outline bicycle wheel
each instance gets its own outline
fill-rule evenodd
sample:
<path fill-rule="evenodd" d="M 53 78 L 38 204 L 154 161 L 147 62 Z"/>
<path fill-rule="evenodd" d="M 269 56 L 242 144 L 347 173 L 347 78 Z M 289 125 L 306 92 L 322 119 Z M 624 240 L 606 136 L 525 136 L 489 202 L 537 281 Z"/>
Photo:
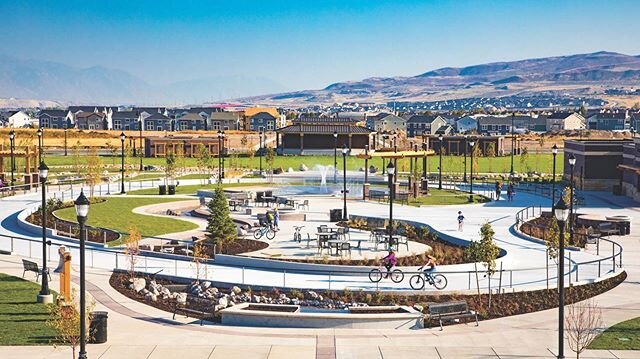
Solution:
<path fill-rule="evenodd" d="M 425 284 L 425 280 L 421 274 L 415 274 L 417 275 L 413 275 L 410 279 L 410 285 L 412 289 L 416 290 L 420 290 L 424 288 Z"/>
<path fill-rule="evenodd" d="M 270 240 L 272 240 L 275 236 L 275 232 L 271 229 L 267 229 L 266 234 L 266 238 Z"/>
<path fill-rule="evenodd" d="M 440 290 L 444 289 L 447 285 L 447 280 L 445 276 L 441 274 L 437 274 L 433 276 L 432 275 L 433 281 L 433 285 L 436 289 Z"/>
<path fill-rule="evenodd" d="M 263 232 L 262 229 L 258 229 L 253 232 L 253 235 L 255 239 L 259 239 L 263 236 Z"/>
<path fill-rule="evenodd" d="M 301 241 L 301 234 L 299 233 L 294 233 L 294 242 L 298 241 L 296 242 L 300 243 Z"/>
<path fill-rule="evenodd" d="M 369 274 L 369 278 L 372 282 L 376 283 L 381 281 L 382 277 L 383 276 L 381 271 L 378 269 L 372 269 Z"/>
<path fill-rule="evenodd" d="M 393 282 L 397 283 L 401 282 L 404 278 L 404 275 L 402 271 L 398 269 L 396 269 L 392 271 L 390 277 Z"/>

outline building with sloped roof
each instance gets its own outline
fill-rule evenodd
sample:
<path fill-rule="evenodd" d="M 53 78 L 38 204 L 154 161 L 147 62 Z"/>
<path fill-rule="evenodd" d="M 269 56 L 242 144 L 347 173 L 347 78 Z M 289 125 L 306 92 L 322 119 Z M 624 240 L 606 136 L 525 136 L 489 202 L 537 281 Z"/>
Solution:
<path fill-rule="evenodd" d="M 175 130 L 181 131 L 190 130 L 196 131 L 199 130 L 208 130 L 206 118 L 204 118 L 198 113 L 194 113 L 190 112 L 183 115 L 175 120 L 176 126 Z"/>
<path fill-rule="evenodd" d="M 356 153 L 364 151 L 366 146 L 370 146 L 370 136 L 373 131 L 365 127 L 357 125 L 358 121 L 352 119 L 338 118 L 301 118 L 293 120 L 293 124 L 276 130 L 278 147 L 278 152 L 282 154 L 333 154 L 335 148 L 341 149 L 345 147 Z"/>
<path fill-rule="evenodd" d="M 38 115 L 37 115 L 39 127 L 42 128 L 58 129 L 73 128 L 72 122 L 68 115 L 68 111 L 64 110 L 56 109 L 48 109 L 39 111 Z"/>
<path fill-rule="evenodd" d="M 446 119 L 439 115 L 409 115 L 403 118 L 407 119 L 406 123 L 407 137 L 413 137 L 431 134 L 435 134 L 440 127 L 446 125 L 447 123 Z"/>

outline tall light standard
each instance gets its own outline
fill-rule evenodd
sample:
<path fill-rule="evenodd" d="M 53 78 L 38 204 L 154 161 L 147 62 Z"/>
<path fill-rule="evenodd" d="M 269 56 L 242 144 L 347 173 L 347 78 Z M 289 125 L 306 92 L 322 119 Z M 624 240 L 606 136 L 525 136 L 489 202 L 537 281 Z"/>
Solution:
<path fill-rule="evenodd" d="M 139 146 L 139 152 L 140 160 L 139 167 L 139 171 L 143 172 L 143 159 L 144 155 L 143 144 L 142 123 L 142 120 L 138 119 L 139 137 L 139 141 L 140 139 Z"/>
<path fill-rule="evenodd" d="M 382 175 L 385 175 L 386 167 L 386 162 L 384 157 L 381 157 L 382 161 Z M 387 148 L 386 147 L 386 142 L 389 137 L 389 135 L 385 133 L 382 137 L 383 139 L 383 149 Z"/>
<path fill-rule="evenodd" d="M 439 135 L 438 140 L 439 138 L 439 180 L 438 189 L 442 190 L 442 162 L 443 142 L 443 135 Z"/>
<path fill-rule="evenodd" d="M 67 156 L 68 154 L 67 148 L 68 148 L 67 144 L 67 140 L 68 130 L 67 125 L 65 122 L 64 135 L 64 156 Z"/>
<path fill-rule="evenodd" d="M 474 160 L 473 162 L 474 148 L 475 142 L 473 138 L 468 142 L 470 149 L 470 172 L 469 176 L 470 182 L 470 191 L 469 202 L 473 203 L 473 166 Z"/>
<path fill-rule="evenodd" d="M 42 141 L 43 133 L 42 128 L 40 128 L 37 130 L 38 142 L 38 160 L 40 164 L 42 161 L 42 149 L 43 145 Z"/>
<path fill-rule="evenodd" d="M 14 155 L 15 141 L 15 133 L 13 129 L 9 132 L 10 146 L 10 154 L 11 158 L 10 162 L 11 172 L 11 187 L 12 191 L 15 183 L 14 171 L 15 173 L 15 159 Z"/>
<path fill-rule="evenodd" d="M 393 201 L 395 196 L 394 185 L 395 165 L 394 167 L 393 161 L 390 160 L 386 168 L 387 169 L 389 190 L 389 227 L 388 229 L 389 233 L 388 242 L 389 250 L 393 249 L 392 248 L 393 232 Z"/>
<path fill-rule="evenodd" d="M 47 241 L 46 232 L 46 181 L 48 174 L 48 167 L 44 162 L 40 162 L 39 169 L 39 175 L 41 183 L 42 203 L 41 202 L 42 238 L 42 258 L 41 289 L 37 297 L 37 302 L 42 303 L 51 303 L 53 299 L 49 289 L 48 280 L 47 257 L 47 245 L 51 243 Z"/>
<path fill-rule="evenodd" d="M 559 242 L 559 260 L 558 287 L 559 295 L 558 316 L 559 314 L 558 323 L 558 353 L 557 358 L 562 359 L 564 358 L 564 251 L 565 247 L 564 242 L 564 230 L 566 221 L 569 215 L 567 205 L 561 195 L 559 200 L 554 207 L 554 215 L 557 221 L 560 233 Z"/>
<path fill-rule="evenodd" d="M 221 132 L 221 151 L 222 149 L 221 156 L 221 179 L 224 179 L 225 175 L 225 154 L 226 152 L 224 140 L 225 138 L 225 134 L 224 130 L 222 131 Z"/>
<path fill-rule="evenodd" d="M 347 181 L 346 174 L 347 171 L 346 166 L 346 159 L 348 152 L 346 145 L 345 145 L 342 150 L 343 162 L 343 191 L 342 189 L 343 195 L 343 216 L 342 220 L 345 221 L 348 219 L 347 212 L 347 195 L 348 191 L 346 187 L 346 179 Z M 366 172 L 366 167 L 365 170 Z"/>
<path fill-rule="evenodd" d="M 125 190 L 124 179 L 125 175 L 124 162 L 124 144 L 126 137 L 126 136 L 122 131 L 120 135 L 121 145 L 121 194 L 126 194 Z"/>
<path fill-rule="evenodd" d="M 427 175 L 427 157 L 428 156 L 424 155 L 422 161 L 422 176 L 426 181 Z M 423 131 L 422 142 L 422 150 L 425 151 L 427 150 L 427 146 L 425 138 L 426 138 L 426 131 L 427 130 Z"/>
<path fill-rule="evenodd" d="M 569 219 L 569 223 L 570 243 L 573 243 L 574 229 L 574 212 L 574 170 L 576 159 L 574 155 L 570 153 L 568 160 L 570 167 L 570 206 Z"/>
<path fill-rule="evenodd" d="M 556 169 L 556 157 L 558 152 L 558 148 L 556 144 L 554 144 L 552 148 L 553 162 L 553 166 L 552 187 L 552 207 L 555 203 L 555 189 Z"/>
<path fill-rule="evenodd" d="M 263 166 L 262 162 L 263 148 L 263 132 L 261 129 L 259 132 L 259 154 L 260 172 L 260 176 L 264 175 L 263 174 Z"/>
<path fill-rule="evenodd" d="M 222 183 L 222 133 L 219 129 L 217 133 L 218 141 L 218 183 Z"/>
<path fill-rule="evenodd" d="M 511 163 L 510 174 L 513 175 L 514 173 L 514 161 L 515 145 L 514 128 L 515 112 L 513 112 L 511 118 L 511 141 L 512 145 L 511 152 Z"/>
<path fill-rule="evenodd" d="M 85 226 L 89 209 L 90 203 L 82 191 L 74 203 L 76 211 L 80 234 L 80 313 L 80 344 L 79 359 L 87 359 L 86 346 L 86 321 L 85 317 L 86 313 L 85 284 L 85 253 L 86 231 Z"/>
<path fill-rule="evenodd" d="M 337 141 L 338 135 L 336 130 L 333 134 L 334 140 L 334 183 L 337 183 Z"/>
<path fill-rule="evenodd" d="M 464 159 L 464 167 L 463 182 L 467 182 L 467 152 L 468 144 L 467 146 L 468 139 L 468 135 L 464 135 L 464 143 L 463 147 Z"/>

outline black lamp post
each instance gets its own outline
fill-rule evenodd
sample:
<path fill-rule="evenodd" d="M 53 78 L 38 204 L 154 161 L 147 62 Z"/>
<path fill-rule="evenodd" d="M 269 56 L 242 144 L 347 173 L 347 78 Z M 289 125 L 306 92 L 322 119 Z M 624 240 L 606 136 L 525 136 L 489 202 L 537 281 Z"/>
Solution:
<path fill-rule="evenodd" d="M 90 203 L 82 191 L 74 203 L 79 224 L 80 238 L 80 316 L 80 344 L 79 359 L 87 359 L 86 346 L 86 321 L 85 317 L 86 313 L 85 276 L 85 252 L 86 232 L 85 225 L 89 209 Z"/>
<path fill-rule="evenodd" d="M 364 179 L 364 183 L 363 183 L 365 186 L 368 182 L 368 177 L 369 169 L 368 165 L 369 155 L 369 144 L 365 145 L 365 166 Z M 365 191 L 363 185 L 363 200 L 366 200 L 368 195 Z M 375 146 L 375 141 L 374 143 L 374 148 Z M 346 169 L 346 164 L 345 167 Z"/>
<path fill-rule="evenodd" d="M 473 163 L 474 148 L 475 142 L 473 138 L 468 142 L 470 149 L 470 157 L 471 155 L 470 162 L 470 172 L 469 176 L 470 182 L 470 191 L 469 202 L 473 202 Z"/>
<path fill-rule="evenodd" d="M 513 175 L 514 171 L 514 158 L 515 148 L 515 144 L 514 127 L 515 113 L 512 113 L 511 120 L 511 140 L 512 144 L 511 153 L 511 165 L 510 174 Z"/>
<path fill-rule="evenodd" d="M 468 146 L 467 144 L 468 140 L 468 136 L 466 134 L 464 137 L 463 154 L 464 152 L 464 165 L 463 178 L 463 182 L 467 182 L 467 150 Z"/>
<path fill-rule="evenodd" d="M 64 135 L 64 156 L 66 156 L 68 155 L 67 146 L 67 134 L 68 130 L 67 125 L 65 122 Z"/>
<path fill-rule="evenodd" d="M 334 131 L 333 135 L 334 137 L 334 172 L 334 183 L 337 183 L 337 140 L 338 136 L 337 131 Z"/>
<path fill-rule="evenodd" d="M 217 133 L 218 141 L 218 183 L 222 183 L 222 133 L 219 129 Z"/>
<path fill-rule="evenodd" d="M 221 151 L 222 149 L 221 156 L 221 179 L 224 179 L 225 175 L 225 154 L 226 152 L 224 140 L 225 138 L 225 132 L 223 131 L 221 131 Z"/>
<path fill-rule="evenodd" d="M 348 152 L 346 145 L 345 145 L 342 150 L 343 162 L 343 191 L 342 189 L 343 195 L 343 216 L 342 220 L 345 221 L 348 219 L 347 210 L 347 195 L 348 191 L 346 187 L 346 179 L 347 181 L 346 174 L 347 171 L 346 166 L 346 159 Z"/>
<path fill-rule="evenodd" d="M 42 163 L 42 151 L 43 143 L 42 139 L 43 133 L 42 128 L 40 128 L 37 130 L 38 142 L 38 159 L 39 163 Z"/>
<path fill-rule="evenodd" d="M 139 134 L 139 141 L 140 139 L 139 146 L 139 152 L 140 160 L 139 167 L 139 171 L 143 171 L 143 158 L 144 156 L 143 143 L 142 126 L 143 124 L 141 120 L 138 120 Z"/>
<path fill-rule="evenodd" d="M 394 183 L 395 167 L 392 161 L 390 159 L 387 169 L 389 189 L 389 229 L 388 227 L 389 235 L 388 242 L 389 250 L 393 249 L 392 248 L 393 232 L 393 201 L 395 196 Z"/>
<path fill-rule="evenodd" d="M 438 189 L 442 190 L 442 162 L 443 142 L 443 136 L 441 135 L 438 137 L 439 141 L 439 180 Z"/>
<path fill-rule="evenodd" d="M 46 232 L 46 181 L 48 174 L 48 167 L 44 162 L 40 162 L 39 169 L 39 175 L 41 183 L 42 203 L 41 202 L 42 238 L 42 258 L 41 289 L 37 298 L 37 301 L 43 303 L 48 303 L 52 301 L 51 293 L 50 292 L 48 282 L 47 255 L 47 245 L 50 243 L 47 241 Z"/>
<path fill-rule="evenodd" d="M 11 187 L 12 191 L 15 184 L 15 179 L 14 175 L 15 169 L 15 159 L 14 155 L 15 141 L 15 133 L 13 129 L 9 132 L 10 146 L 10 154 L 11 158 L 10 162 L 11 172 Z"/>
<path fill-rule="evenodd" d="M 568 160 L 570 167 L 570 206 L 569 219 L 569 223 L 570 243 L 573 243 L 574 229 L 574 219 L 573 221 L 574 213 L 574 170 L 576 159 L 574 155 L 570 153 Z"/>
<path fill-rule="evenodd" d="M 422 161 L 422 178 L 425 179 L 427 178 L 427 157 L 428 156 L 424 155 Z M 427 150 L 427 146 L 425 138 L 426 138 L 426 131 L 423 131 L 422 142 L 422 150 L 425 151 Z"/>
<path fill-rule="evenodd" d="M 554 215 L 557 221 L 560 233 L 559 242 L 559 264 L 558 283 L 559 299 L 558 312 L 559 316 L 558 321 L 558 353 L 557 358 L 562 359 L 564 358 L 564 251 L 565 247 L 564 242 L 564 230 L 566 221 L 569 213 L 567 205 L 561 196 L 559 200 L 554 207 Z"/>
<path fill-rule="evenodd" d="M 124 162 L 124 142 L 126 137 L 124 133 L 122 131 L 120 135 L 121 145 L 121 194 L 126 194 L 125 190 L 124 179 L 125 175 Z"/>
<path fill-rule="evenodd" d="M 558 152 L 558 148 L 556 144 L 554 144 L 552 148 L 553 162 L 553 166 L 552 187 L 552 207 L 555 203 L 555 189 L 556 169 L 556 157 Z"/>
<path fill-rule="evenodd" d="M 384 157 L 381 157 L 382 161 L 382 175 L 385 175 L 386 169 L 386 161 Z M 386 142 L 389 137 L 389 135 L 385 133 L 382 137 L 383 139 L 383 149 L 387 148 L 386 147 Z"/>
<path fill-rule="evenodd" d="M 260 176 L 264 175 L 263 174 L 263 166 L 262 162 L 263 148 L 263 132 L 261 129 L 259 132 L 259 154 L 260 172 Z"/>

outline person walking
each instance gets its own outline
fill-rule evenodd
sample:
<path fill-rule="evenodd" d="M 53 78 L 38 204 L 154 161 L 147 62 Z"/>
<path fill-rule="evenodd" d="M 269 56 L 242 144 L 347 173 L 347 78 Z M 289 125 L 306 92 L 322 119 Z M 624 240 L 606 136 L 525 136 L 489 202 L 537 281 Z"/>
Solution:
<path fill-rule="evenodd" d="M 514 191 L 513 184 L 511 183 L 510 182 L 507 189 L 507 193 L 508 199 L 509 201 L 513 201 Z"/>
<path fill-rule="evenodd" d="M 500 200 L 501 190 L 502 185 L 501 184 L 499 181 L 496 181 L 495 186 L 496 201 L 498 201 Z"/>
<path fill-rule="evenodd" d="M 464 220 L 465 218 L 463 214 L 462 215 L 462 211 L 458 211 L 458 218 L 457 216 L 458 224 L 458 231 L 462 231 L 463 229 Z"/>
<path fill-rule="evenodd" d="M 279 212 L 277 206 L 274 210 L 274 223 L 275 231 L 279 231 Z"/>

